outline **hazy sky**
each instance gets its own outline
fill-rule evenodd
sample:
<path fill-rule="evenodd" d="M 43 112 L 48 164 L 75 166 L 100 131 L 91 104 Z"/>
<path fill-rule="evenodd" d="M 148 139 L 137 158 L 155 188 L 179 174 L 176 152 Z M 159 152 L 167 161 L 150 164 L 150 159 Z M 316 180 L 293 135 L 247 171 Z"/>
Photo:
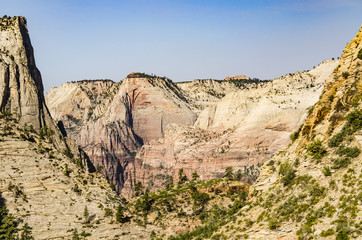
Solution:
<path fill-rule="evenodd" d="M 45 91 L 54 86 L 58 86 L 66 81 L 105 78 L 118 81 L 124 78 L 128 73 L 136 71 L 150 73 L 169 77 L 175 81 L 192 80 L 198 78 L 207 78 L 222 79 L 226 76 L 242 74 L 263 79 L 271 79 L 295 71 L 309 69 L 326 59 L 340 56 L 344 47 L 357 33 L 362 23 L 362 0 L 187 0 L 183 1 L 169 0 L 132 0 L 128 1 L 100 0 L 0 0 L 0 15 L 21 15 L 26 17 L 38 67 L 42 73 Z"/>

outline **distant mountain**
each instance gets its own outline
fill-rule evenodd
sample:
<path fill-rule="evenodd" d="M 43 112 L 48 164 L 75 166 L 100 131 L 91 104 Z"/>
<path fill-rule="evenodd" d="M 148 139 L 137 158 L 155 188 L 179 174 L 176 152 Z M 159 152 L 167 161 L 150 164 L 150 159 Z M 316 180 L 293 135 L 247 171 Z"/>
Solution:
<path fill-rule="evenodd" d="M 254 181 L 258 174 L 257 165 L 268 159 L 280 149 L 290 143 L 289 135 L 302 124 L 307 113 L 307 108 L 312 106 L 318 99 L 325 81 L 337 65 L 337 60 L 327 60 L 311 71 L 299 72 L 266 82 L 241 83 L 233 81 L 197 80 L 191 82 L 173 83 L 170 79 L 138 73 L 133 73 L 119 83 L 108 81 L 83 81 L 67 83 L 51 89 L 46 96 L 46 100 L 53 117 L 63 123 L 69 137 L 77 142 L 88 155 L 95 166 L 102 168 L 102 172 L 123 196 L 132 196 L 136 182 L 155 190 L 162 187 L 171 175 L 176 181 L 181 167 L 189 178 L 195 171 L 205 180 L 220 177 L 226 168 L 232 166 L 235 170 L 253 168 L 253 172 L 244 179 Z"/>

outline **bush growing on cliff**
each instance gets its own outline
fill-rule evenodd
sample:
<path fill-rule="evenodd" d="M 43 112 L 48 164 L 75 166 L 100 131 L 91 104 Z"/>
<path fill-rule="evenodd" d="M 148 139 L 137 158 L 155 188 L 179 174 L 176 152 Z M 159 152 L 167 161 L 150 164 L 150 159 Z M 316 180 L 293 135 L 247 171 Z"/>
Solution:
<path fill-rule="evenodd" d="M 347 157 L 354 158 L 359 156 L 361 151 L 360 150 L 358 147 L 346 147 L 342 145 L 338 148 L 338 149 L 336 153 L 341 156 L 345 156 Z"/>
<path fill-rule="evenodd" d="M 134 187 L 135 192 L 135 196 L 139 196 L 142 195 L 144 187 L 143 186 L 141 182 L 139 180 L 135 185 L 135 189 Z"/>
<path fill-rule="evenodd" d="M 139 213 L 142 212 L 142 214 L 144 217 L 148 215 L 148 214 L 151 209 L 154 202 L 154 199 L 151 198 L 148 190 L 147 188 L 143 196 L 137 199 L 137 200 L 134 206 L 135 207 L 135 211 Z"/>
<path fill-rule="evenodd" d="M 68 147 L 64 150 L 63 154 L 69 158 L 72 159 L 73 157 L 74 156 L 69 147 Z"/>
<path fill-rule="evenodd" d="M 1 111 L 0 115 L 0 119 L 4 119 L 6 121 L 14 120 L 13 118 L 13 114 L 11 112 L 4 110 L 2 111 Z"/>
<path fill-rule="evenodd" d="M 295 172 L 295 170 L 292 165 L 288 162 L 280 164 L 279 173 L 282 176 L 281 181 L 284 185 L 285 186 L 286 186 L 292 183 L 296 175 Z"/>
<path fill-rule="evenodd" d="M 49 141 L 51 139 L 51 135 L 52 137 L 55 133 L 55 131 L 51 129 L 48 129 L 50 128 L 46 125 L 44 125 L 40 130 L 40 131 L 39 135 L 40 139 L 45 139 L 45 137 L 48 138 Z"/>
<path fill-rule="evenodd" d="M 200 176 L 196 173 L 198 172 L 193 172 L 192 175 L 192 181 L 196 181 L 199 177 Z"/>
<path fill-rule="evenodd" d="M 345 157 L 346 158 L 342 158 L 332 159 L 332 162 L 335 164 L 331 167 L 334 169 L 338 169 L 343 168 L 348 166 L 351 162 L 349 158 Z"/>
<path fill-rule="evenodd" d="M 343 72 L 342 75 L 343 78 L 346 79 L 348 78 L 349 74 L 348 72 Z"/>
<path fill-rule="evenodd" d="M 339 133 L 335 135 L 331 138 L 330 139 L 328 142 L 328 146 L 331 147 L 335 147 L 339 146 L 339 144 L 343 141 L 344 135 L 341 131 L 340 133 Z"/>
<path fill-rule="evenodd" d="M 300 132 L 302 128 L 302 126 L 300 126 L 298 130 L 290 135 L 290 139 L 294 142 L 299 136 Z"/>
<path fill-rule="evenodd" d="M 125 217 L 124 212 L 124 207 L 121 205 L 119 205 L 117 209 L 116 216 L 116 221 L 122 223 L 124 223 L 130 220 L 129 219 L 128 217 Z"/>
<path fill-rule="evenodd" d="M 326 176 L 331 176 L 332 175 L 331 172 L 330 167 L 326 166 L 325 166 L 322 171 L 322 173 Z"/>
<path fill-rule="evenodd" d="M 229 180 L 233 180 L 233 169 L 232 167 L 228 167 L 225 169 L 225 173 L 224 177 Z"/>
<path fill-rule="evenodd" d="M 314 158 L 318 160 L 319 160 L 327 154 L 327 152 L 326 150 L 323 146 L 321 141 L 319 140 L 317 140 L 308 145 L 307 150 L 308 153 Z"/>
<path fill-rule="evenodd" d="M 18 233 L 20 232 L 20 239 L 25 240 L 30 240 L 35 239 L 32 237 L 31 226 L 30 228 L 26 222 L 23 227 L 20 229 L 18 229 L 18 222 L 14 217 L 13 215 L 9 213 L 8 209 L 6 208 L 4 199 L 2 197 L 0 191 L 0 239 L 8 240 L 19 239 Z"/>
<path fill-rule="evenodd" d="M 182 167 L 180 170 L 179 168 L 178 176 L 178 180 L 179 178 L 178 184 L 182 184 L 186 182 L 187 180 L 188 182 L 188 179 L 186 175 L 185 176 L 184 171 Z"/>
<path fill-rule="evenodd" d="M 85 223 L 89 223 L 90 219 L 89 220 L 90 215 L 89 217 L 89 212 L 87 206 L 85 206 L 83 213 L 84 224 Z"/>
<path fill-rule="evenodd" d="M 357 57 L 362 60 L 362 49 L 360 49 L 358 53 Z"/>

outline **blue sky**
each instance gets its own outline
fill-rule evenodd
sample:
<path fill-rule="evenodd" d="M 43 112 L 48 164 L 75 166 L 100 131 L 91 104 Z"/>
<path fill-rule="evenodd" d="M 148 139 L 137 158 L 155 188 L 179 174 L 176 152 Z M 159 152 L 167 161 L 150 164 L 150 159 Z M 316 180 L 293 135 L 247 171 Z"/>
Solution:
<path fill-rule="evenodd" d="M 28 27 L 34 48 L 37 65 L 42 73 L 45 90 L 68 81 L 105 78 L 120 81 L 130 72 L 139 71 L 169 77 L 175 81 L 192 80 L 198 78 L 207 78 L 222 79 L 227 76 L 242 74 L 263 79 L 269 79 L 300 70 L 310 69 L 325 59 L 340 56 L 344 47 L 356 34 L 362 23 L 362 0 L 356 0 L 232 0 L 187 0 L 183 1 L 169 0 L 134 0 L 130 1 L 100 0 L 1 0 L 0 15 L 25 16 L 28 20 Z"/>

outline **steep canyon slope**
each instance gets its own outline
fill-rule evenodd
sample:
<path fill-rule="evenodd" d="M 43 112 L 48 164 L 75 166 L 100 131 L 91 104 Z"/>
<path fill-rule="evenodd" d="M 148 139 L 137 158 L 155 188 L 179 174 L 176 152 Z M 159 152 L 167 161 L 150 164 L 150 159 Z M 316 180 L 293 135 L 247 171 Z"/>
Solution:
<path fill-rule="evenodd" d="M 51 117 L 45 104 L 40 73 L 36 67 L 25 18 L 21 17 L 5 17 L 0 19 L 0 74 L 1 103 L 0 126 L 0 191 L 1 201 L 5 200 L 5 205 L 16 221 L 21 225 L 27 223 L 32 229 L 32 234 L 35 239 L 71 239 L 73 235 L 81 234 L 89 239 L 105 239 L 116 238 L 122 235 L 127 228 L 120 229 L 113 217 L 121 201 L 104 177 L 99 173 L 90 173 L 92 165 L 74 143 L 64 137 Z M 7 229 L 5 220 L 0 223 L 0 239 L 15 239 L 11 233 L 15 229 Z M 142 232 L 133 239 L 143 239 Z M 131 229 L 138 229 L 136 225 Z"/>
<path fill-rule="evenodd" d="M 139 181 L 145 186 L 158 189 L 171 176 L 176 180 L 178 171 L 182 168 L 189 178 L 193 172 L 197 172 L 204 180 L 221 176 L 225 168 L 231 166 L 238 170 L 253 166 L 266 160 L 282 147 L 289 143 L 289 135 L 298 128 L 305 118 L 307 109 L 317 101 L 326 79 L 336 66 L 337 60 L 327 60 L 312 70 L 287 75 L 269 82 L 238 84 L 230 81 L 196 80 L 191 82 L 175 83 L 166 78 L 131 74 L 119 83 L 101 80 L 64 83 L 60 87 L 52 88 L 46 96 L 46 100 L 53 117 L 63 123 L 70 137 L 76 141 L 87 153 L 95 166 L 100 166 L 106 177 L 116 185 L 117 190 L 126 196 L 132 196 L 134 184 Z"/>
<path fill-rule="evenodd" d="M 200 239 L 284 239 L 335 239 L 340 240 L 361 239 L 362 233 L 361 223 L 362 219 L 362 159 L 361 154 L 362 132 L 362 26 L 356 37 L 347 45 L 337 66 L 327 81 L 318 100 L 311 109 L 304 123 L 293 135 L 293 143 L 276 154 L 264 164 L 257 182 L 249 186 L 238 180 L 238 171 L 226 170 L 224 178 L 201 182 L 196 175 L 188 181 L 182 176 L 181 181 L 174 185 L 169 182 L 165 188 L 153 193 L 144 192 L 142 196 L 129 201 L 128 209 L 134 218 L 144 219 L 148 226 L 163 226 L 161 231 L 150 232 L 151 239 L 185 240 Z"/>
<path fill-rule="evenodd" d="M 362 233 L 361 225 L 362 217 L 361 211 L 362 201 L 362 159 L 361 155 L 362 139 L 362 25 L 359 33 L 345 48 L 338 65 L 326 82 L 321 96 L 303 125 L 295 134 L 296 139 L 289 147 L 264 164 L 258 180 L 252 190 L 254 194 L 249 209 L 240 212 L 241 217 L 237 217 L 238 227 L 231 223 L 227 228 L 240 229 L 252 239 L 361 239 Z M 240 231 L 234 231 L 228 234 L 230 238 L 236 238 Z"/>

